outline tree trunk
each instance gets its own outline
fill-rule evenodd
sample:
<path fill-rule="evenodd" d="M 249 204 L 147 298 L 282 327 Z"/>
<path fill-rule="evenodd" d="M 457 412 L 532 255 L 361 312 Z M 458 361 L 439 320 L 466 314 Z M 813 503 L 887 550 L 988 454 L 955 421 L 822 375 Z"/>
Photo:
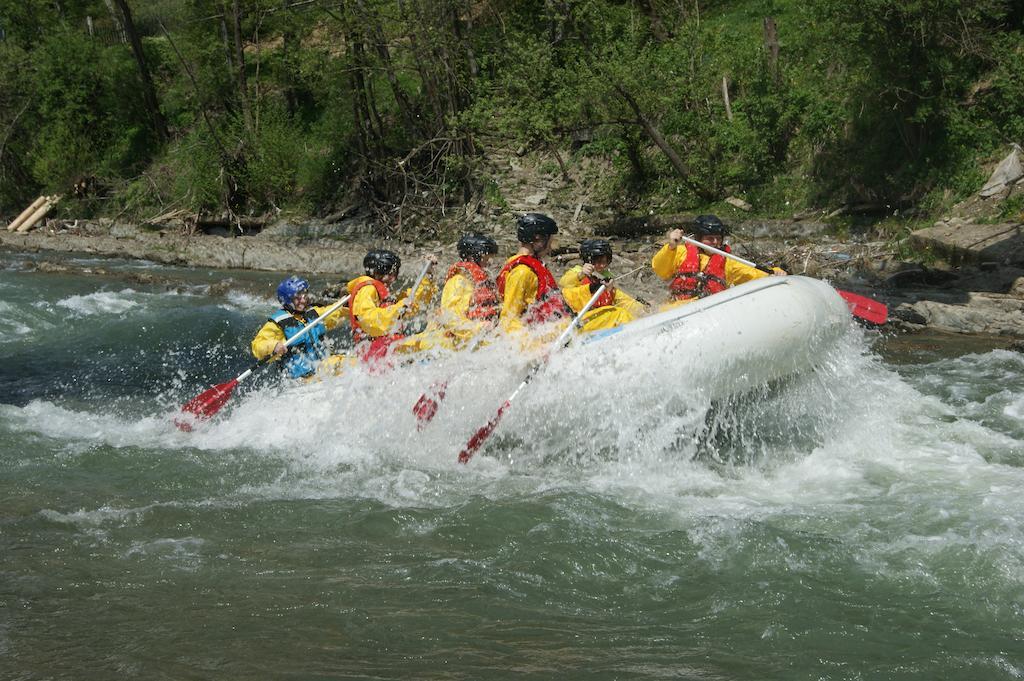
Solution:
<path fill-rule="evenodd" d="M 227 21 L 223 12 L 219 22 L 219 27 L 225 58 L 226 67 L 230 73 L 235 70 L 232 54 L 231 42 L 228 35 Z"/>
<path fill-rule="evenodd" d="M 169 137 L 166 121 L 160 109 L 159 102 L 149 68 L 146 62 L 142 44 L 135 26 L 127 0 L 114 0 L 121 13 L 121 20 L 124 31 L 128 37 L 135 60 L 137 64 L 142 85 L 144 103 L 150 117 L 153 130 L 160 142 L 165 142 Z"/>
<path fill-rule="evenodd" d="M 778 84 L 780 79 L 780 75 L 778 63 L 780 47 L 778 39 L 777 26 L 773 17 L 765 17 L 763 21 L 764 45 L 767 54 L 769 70 L 775 83 Z"/>
<path fill-rule="evenodd" d="M 471 7 L 467 4 L 461 7 L 468 17 L 465 23 L 465 31 L 463 28 L 463 23 L 459 15 L 458 8 L 452 7 L 453 30 L 456 38 L 462 46 L 465 52 L 467 64 L 471 78 L 476 79 L 479 75 L 479 65 L 471 43 L 466 35 L 466 31 L 472 33 Z"/>
<path fill-rule="evenodd" d="M 366 8 L 363 0 L 356 0 L 356 5 L 359 11 L 358 20 L 368 28 L 372 38 L 373 46 L 382 65 L 405 128 L 409 135 L 414 136 L 418 129 L 413 108 L 398 80 L 390 52 L 378 18 L 370 15 Z"/>
<path fill-rule="evenodd" d="M 639 123 L 653 143 L 662 151 L 683 182 L 700 197 L 706 199 L 714 199 L 714 195 L 693 182 L 686 164 L 660 131 L 646 115 L 630 92 L 625 89 L 621 84 L 615 82 L 614 87 L 627 103 L 636 116 Z"/>
<path fill-rule="evenodd" d="M 727 117 L 727 118 L 731 123 L 733 120 L 733 114 L 731 106 L 729 91 L 728 75 L 723 75 L 722 82 L 722 89 L 723 99 Z"/>
<path fill-rule="evenodd" d="M 243 116 L 243 120 L 247 130 L 252 133 L 254 129 L 252 114 L 249 104 L 245 57 L 241 26 L 242 18 L 242 11 L 239 0 L 232 0 L 232 25 L 234 45 L 234 52 L 237 72 L 237 86 L 239 103 Z"/>
<path fill-rule="evenodd" d="M 103 0 L 112 18 L 117 29 L 118 35 L 122 43 L 127 43 L 127 39 L 125 32 L 122 18 L 117 10 L 114 0 Z"/>
<path fill-rule="evenodd" d="M 296 88 L 293 84 L 295 79 L 295 73 L 293 65 L 297 48 L 297 38 L 295 33 L 289 25 L 284 30 L 282 36 L 282 50 L 287 76 L 287 81 L 284 87 L 284 94 L 287 111 L 290 118 L 294 118 L 297 114 L 299 109 L 299 99 Z"/>
<path fill-rule="evenodd" d="M 652 0 L 639 0 L 639 4 L 644 12 L 647 16 L 650 23 L 651 31 L 657 42 L 662 43 L 666 42 L 671 36 L 665 27 L 654 3 Z"/>

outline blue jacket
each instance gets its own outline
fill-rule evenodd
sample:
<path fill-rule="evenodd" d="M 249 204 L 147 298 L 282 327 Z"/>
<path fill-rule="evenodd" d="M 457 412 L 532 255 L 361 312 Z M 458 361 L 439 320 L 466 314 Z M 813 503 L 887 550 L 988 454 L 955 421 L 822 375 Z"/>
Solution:
<path fill-rule="evenodd" d="M 321 323 L 309 331 L 296 344 L 289 346 L 288 351 L 279 363 L 282 369 L 292 378 L 300 378 L 312 375 L 315 371 L 318 363 L 328 355 L 324 342 L 325 330 Z M 290 339 L 298 333 L 307 324 L 317 319 L 319 315 L 316 310 L 311 308 L 300 314 L 305 318 L 305 323 L 299 321 L 288 311 L 280 309 L 271 316 L 269 320 L 277 325 L 283 332 L 286 340 Z"/>

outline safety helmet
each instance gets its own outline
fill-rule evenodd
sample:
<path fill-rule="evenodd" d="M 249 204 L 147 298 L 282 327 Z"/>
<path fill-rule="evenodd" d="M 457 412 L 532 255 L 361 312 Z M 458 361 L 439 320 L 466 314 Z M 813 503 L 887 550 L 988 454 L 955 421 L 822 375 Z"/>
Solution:
<path fill-rule="evenodd" d="M 715 235 L 723 237 L 727 234 L 727 230 L 725 226 L 717 216 L 713 215 L 700 215 L 695 218 L 695 233 L 699 236 L 704 236 Z"/>
<path fill-rule="evenodd" d="M 529 244 L 539 237 L 544 236 L 550 237 L 550 236 L 558 233 L 557 225 L 553 219 L 546 215 L 538 213 L 528 213 L 521 216 L 517 219 L 517 238 L 520 243 Z"/>
<path fill-rule="evenodd" d="M 368 252 L 363 261 L 364 270 L 368 276 L 385 276 L 392 273 L 397 274 L 401 266 L 401 259 L 397 254 L 389 250 L 381 249 L 373 249 Z"/>
<path fill-rule="evenodd" d="M 586 263 L 591 263 L 596 259 L 602 256 L 612 258 L 612 247 L 609 241 L 602 239 L 583 239 L 580 244 L 579 251 L 581 259 Z"/>
<path fill-rule="evenodd" d="M 498 251 L 498 247 L 496 241 L 491 237 L 478 233 L 469 233 L 462 236 L 457 243 L 457 249 L 460 257 L 465 260 L 472 260 L 477 261 L 483 256 L 487 254 L 495 255 Z"/>
<path fill-rule="evenodd" d="M 290 309 L 296 296 L 301 292 L 308 291 L 309 285 L 307 281 L 297 276 L 291 276 L 280 283 L 276 291 L 278 300 L 285 309 Z"/>

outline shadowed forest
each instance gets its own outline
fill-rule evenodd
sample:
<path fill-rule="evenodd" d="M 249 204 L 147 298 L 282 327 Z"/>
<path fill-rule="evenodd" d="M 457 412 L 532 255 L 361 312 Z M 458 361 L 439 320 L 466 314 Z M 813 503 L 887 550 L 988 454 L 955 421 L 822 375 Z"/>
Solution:
<path fill-rule="evenodd" d="M 837 205 L 929 215 L 978 189 L 985 178 L 984 165 L 1024 138 L 1024 3 L 1006 0 L 450 0 L 0 0 L 0 214 L 14 214 L 42 192 L 64 193 L 77 215 L 135 218 L 176 210 L 255 215 L 323 216 L 354 204 L 370 207 L 377 223 L 395 233 L 425 217 L 476 201 L 499 205 L 505 200 L 489 174 L 488 157 L 496 152 L 544 159 L 551 173 L 564 175 L 584 165 L 603 169 L 591 193 L 622 214 L 707 208 L 735 195 L 753 204 L 759 214 L 780 216 Z"/>

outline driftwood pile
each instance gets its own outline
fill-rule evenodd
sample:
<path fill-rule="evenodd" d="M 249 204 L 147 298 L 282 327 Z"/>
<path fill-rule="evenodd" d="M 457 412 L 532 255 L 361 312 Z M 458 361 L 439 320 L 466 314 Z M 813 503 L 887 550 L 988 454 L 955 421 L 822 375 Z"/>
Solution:
<path fill-rule="evenodd" d="M 16 231 L 20 233 L 24 233 L 29 231 L 36 226 L 61 199 L 61 195 L 45 195 L 39 197 L 11 222 L 7 227 L 8 231 Z"/>

